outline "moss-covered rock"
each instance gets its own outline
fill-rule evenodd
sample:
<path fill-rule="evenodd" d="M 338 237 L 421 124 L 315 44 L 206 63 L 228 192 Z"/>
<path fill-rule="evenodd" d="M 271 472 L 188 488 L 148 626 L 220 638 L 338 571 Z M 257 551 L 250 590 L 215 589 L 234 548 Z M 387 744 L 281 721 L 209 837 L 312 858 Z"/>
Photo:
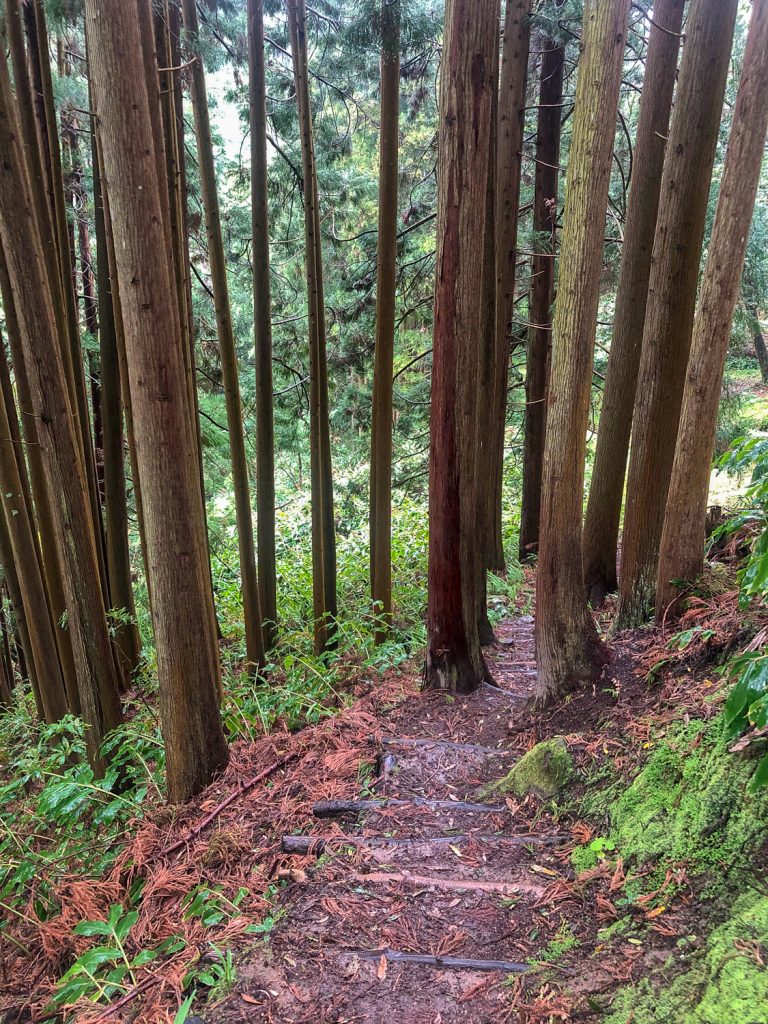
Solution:
<path fill-rule="evenodd" d="M 684 973 L 680 973 L 668 986 L 659 990 L 649 979 L 623 990 L 615 998 L 606 1024 L 624 1024 L 631 1019 L 633 1024 L 723 1024 L 768 1024 L 768 972 L 761 962 L 768 944 L 768 898 L 756 897 L 755 892 L 747 892 L 734 903 L 730 917 L 711 933 L 703 950 L 691 958 Z"/>
<path fill-rule="evenodd" d="M 540 742 L 524 755 L 512 768 L 506 776 L 487 785 L 480 792 L 480 798 L 486 798 L 492 794 L 509 793 L 521 798 L 533 793 L 543 798 L 552 798 L 572 778 L 574 771 L 573 759 L 562 736 Z"/>

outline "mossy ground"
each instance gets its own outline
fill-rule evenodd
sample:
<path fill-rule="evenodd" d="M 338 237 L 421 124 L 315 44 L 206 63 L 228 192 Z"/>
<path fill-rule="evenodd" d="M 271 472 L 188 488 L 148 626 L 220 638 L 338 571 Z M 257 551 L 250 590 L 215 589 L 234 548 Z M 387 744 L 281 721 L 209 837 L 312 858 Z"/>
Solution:
<path fill-rule="evenodd" d="M 686 966 L 682 972 L 672 957 L 663 972 L 670 980 L 660 987 L 647 980 L 621 991 L 614 1000 L 607 1024 L 665 1024 L 768 1024 L 768 970 L 764 964 L 768 952 L 768 898 L 748 889 L 736 900 L 726 921 L 711 932 L 702 951 L 691 955 L 682 950 L 679 957 Z"/>
<path fill-rule="evenodd" d="M 671 728 L 652 751 L 644 767 L 628 785 L 617 793 L 615 783 L 608 786 L 607 832 L 574 851 L 571 861 L 578 875 L 605 860 L 623 859 L 626 904 L 660 888 L 670 870 L 684 869 L 690 879 L 697 879 L 698 933 L 679 940 L 678 950 L 654 976 L 621 990 L 612 1002 L 608 1024 L 668 1024 L 768 1024 L 768 897 L 754 887 L 753 862 L 768 833 L 768 795 L 750 795 L 747 787 L 757 762 L 729 752 L 721 716 L 709 722 L 694 721 Z M 600 933 L 601 942 L 620 941 L 629 928 L 642 927 L 642 918 L 624 917 Z M 668 884 L 653 903 L 644 903 L 645 908 L 668 901 L 673 891 Z M 596 805 L 594 793 L 588 791 L 584 810 L 593 810 Z M 722 922 L 707 934 L 714 918 Z"/>
<path fill-rule="evenodd" d="M 722 890 L 732 876 L 749 867 L 750 855 L 767 834 L 768 796 L 747 793 L 747 785 L 755 767 L 755 761 L 729 753 L 720 717 L 709 723 L 695 721 L 672 728 L 652 752 L 643 769 L 607 808 L 610 825 L 607 842 L 629 868 L 654 868 L 641 881 L 648 892 L 662 882 L 668 867 L 684 863 L 690 876 L 708 874 L 707 889 L 712 893 Z M 594 866 L 606 850 L 597 850 L 594 843 L 575 849 L 572 861 L 578 872 Z"/>

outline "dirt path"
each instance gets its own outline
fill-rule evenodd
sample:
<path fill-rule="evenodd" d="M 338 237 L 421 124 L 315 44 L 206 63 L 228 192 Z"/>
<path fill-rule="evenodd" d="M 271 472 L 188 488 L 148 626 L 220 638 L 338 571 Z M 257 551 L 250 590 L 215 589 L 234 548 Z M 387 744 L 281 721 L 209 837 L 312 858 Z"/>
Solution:
<path fill-rule="evenodd" d="M 515 978 L 530 973 L 540 953 L 545 955 L 564 926 L 556 891 L 565 877 L 563 849 L 571 836 L 533 803 L 508 802 L 466 811 L 457 803 L 476 801 L 479 785 L 502 774 L 531 742 L 526 711 L 534 674 L 531 618 L 525 615 L 506 624 L 490 657 L 500 689 L 487 686 L 471 697 L 453 700 L 439 695 L 415 696 L 380 716 L 379 777 L 361 790 L 364 797 L 384 801 L 383 805 L 338 818 L 344 838 L 326 839 L 322 856 L 294 857 L 279 922 L 240 964 L 236 990 L 204 1020 L 212 1022 L 408 1022 L 418 1024 L 513 1020 Z M 402 954 L 505 962 L 501 971 L 484 962 L 473 967 L 400 961 Z M 318 835 L 317 821 L 307 820 L 304 834 Z M 564 964 L 560 973 L 574 973 Z"/>

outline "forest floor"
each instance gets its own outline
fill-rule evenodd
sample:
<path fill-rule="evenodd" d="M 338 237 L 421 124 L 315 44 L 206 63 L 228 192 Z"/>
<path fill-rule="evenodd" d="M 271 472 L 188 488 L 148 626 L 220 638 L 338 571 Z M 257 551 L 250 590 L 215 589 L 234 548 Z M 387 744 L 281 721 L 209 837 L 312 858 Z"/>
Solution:
<path fill-rule="evenodd" d="M 464 699 L 419 691 L 418 677 L 390 675 L 332 721 L 274 743 L 276 765 L 282 757 L 297 758 L 227 806 L 206 829 L 190 818 L 195 834 L 158 853 L 172 879 L 184 874 L 172 860 L 181 854 L 187 864 L 201 858 L 213 879 L 244 871 L 240 846 L 257 833 L 258 872 L 282 888 L 265 891 L 274 901 L 249 944 L 238 941 L 237 970 L 198 1017 L 207 1024 L 246 1022 L 304 1022 L 308 1024 L 399 1021 L 427 1024 L 600 1020 L 617 988 L 655 975 L 674 958 L 685 964 L 680 942 L 703 926 L 696 884 L 680 862 L 650 887 L 641 883 L 653 870 L 626 871 L 620 859 L 596 857 L 596 866 L 577 875 L 570 862 L 573 849 L 601 839 L 598 826 L 580 817 L 581 797 L 607 775 L 632 777 L 670 723 L 717 715 L 724 699 L 706 666 L 648 678 L 649 670 L 667 650 L 660 630 L 646 629 L 625 634 L 612 643 L 613 660 L 597 685 L 574 696 L 554 713 L 534 713 L 530 701 L 535 677 L 532 618 L 523 614 L 501 624 L 489 660 L 497 684 Z M 481 802 L 479 787 L 505 774 L 514 761 L 540 740 L 563 736 L 577 768 L 576 778 L 556 800 L 496 798 L 488 808 L 463 809 L 460 802 Z M 361 798 L 385 801 L 384 805 L 330 819 L 312 815 L 315 801 Z M 285 855 L 281 835 L 311 836 L 325 843 L 320 857 Z M 705 610 L 710 627 L 718 617 L 733 631 L 738 615 L 732 597 Z M 506 962 L 500 965 L 401 962 L 399 954 Z M 201 947 L 203 960 L 216 961 L 217 946 Z M 199 811 L 217 808 L 216 798 L 205 800 Z"/>
<path fill-rule="evenodd" d="M 676 976 L 701 941 L 714 906 L 701 897 L 704 883 L 682 858 L 659 867 L 628 864 L 605 836 L 612 834 L 607 812 L 584 813 L 590 793 L 629 786 L 651 754 L 682 724 L 711 722 L 721 711 L 727 688 L 712 666 L 745 632 L 734 589 L 695 603 L 687 622 L 695 641 L 670 652 L 671 629 L 645 628 L 612 638 L 612 660 L 598 684 L 574 694 L 555 711 L 537 712 L 531 706 L 535 666 L 529 589 L 520 596 L 518 614 L 500 623 L 488 660 L 498 685 L 461 698 L 421 691 L 417 668 L 356 678 L 351 705 L 316 725 L 233 745 L 229 769 L 188 808 L 159 807 L 141 822 L 106 879 L 70 878 L 60 890 L 62 913 L 40 927 L 34 962 L 5 967 L 6 1024 L 50 1020 L 44 1009 L 63 970 L 94 943 L 72 932 L 78 921 L 105 919 L 112 904 L 139 908 L 124 947 L 130 959 L 152 949 L 163 954 L 132 969 L 133 986 L 108 1006 L 81 1002 L 70 1019 L 89 1024 L 113 1022 L 344 1024 L 401 1021 L 411 1024 L 543 1024 L 551 1021 L 606 1020 L 614 993 L 643 979 Z M 481 786 L 500 777 L 537 742 L 561 736 L 575 762 L 575 776 L 554 799 L 481 796 Z M 317 801 L 383 800 L 361 812 L 321 818 L 313 814 Z M 283 836 L 319 840 L 309 856 L 285 853 Z M 575 870 L 575 848 L 594 862 Z M 403 960 L 401 954 L 438 958 L 430 964 Z M 444 957 L 485 963 L 454 963 Z"/>

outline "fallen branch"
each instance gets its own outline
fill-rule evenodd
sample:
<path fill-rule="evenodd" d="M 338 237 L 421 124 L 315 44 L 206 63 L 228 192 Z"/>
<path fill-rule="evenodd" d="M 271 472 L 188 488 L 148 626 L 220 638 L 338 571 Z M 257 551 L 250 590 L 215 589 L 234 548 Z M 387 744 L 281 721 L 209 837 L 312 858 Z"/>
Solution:
<path fill-rule="evenodd" d="M 469 803 L 458 801 L 430 799 L 414 797 L 407 800 L 400 799 L 336 800 L 316 802 L 313 806 L 313 815 L 320 818 L 336 817 L 345 814 L 357 814 L 370 810 L 376 810 L 389 807 L 424 806 L 432 809 L 461 811 L 477 813 L 509 813 L 509 809 L 503 805 L 494 805 L 482 803 Z"/>
<path fill-rule="evenodd" d="M 150 862 L 165 856 L 169 856 L 188 845 L 190 841 L 202 832 L 222 811 L 253 789 L 263 780 L 299 756 L 300 751 L 295 751 L 281 758 L 264 770 L 241 785 L 226 798 L 217 805 L 204 819 L 191 829 L 186 837 L 157 852 L 149 858 Z"/>
<path fill-rule="evenodd" d="M 544 891 L 537 883 L 531 883 L 523 878 L 501 880 L 497 879 L 448 878 L 440 876 L 422 875 L 406 871 L 372 871 L 355 873 L 349 876 L 355 881 L 362 885 L 376 884 L 403 883 L 424 888 L 430 888 L 465 891 L 492 892 L 507 895 L 519 894 L 525 892 L 536 897 Z"/>
<path fill-rule="evenodd" d="M 526 964 L 501 960 L 489 960 L 473 959 L 406 953 L 386 948 L 375 950 L 350 951 L 360 959 L 381 961 L 382 957 L 387 961 L 393 963 L 412 963 L 451 969 L 467 969 L 479 971 L 502 971 L 508 973 L 524 973 L 530 970 L 530 966 Z"/>
<path fill-rule="evenodd" d="M 319 856 L 330 849 L 347 845 L 369 847 L 378 847 L 394 845 L 445 844 L 460 844 L 475 841 L 486 843 L 492 842 L 507 843 L 514 845 L 557 845 L 567 841 L 568 837 L 562 836 L 547 837 L 530 835 L 470 834 L 450 835 L 448 836 L 416 837 L 373 837 L 345 835 L 326 838 L 315 836 L 283 835 L 281 845 L 282 853 L 294 855 L 314 855 Z"/>
<path fill-rule="evenodd" d="M 388 737 L 381 740 L 385 746 L 422 747 L 436 746 L 499 756 L 515 756 L 515 751 L 486 747 L 470 743 L 463 743 L 437 739 L 423 738 L 400 738 Z"/>

